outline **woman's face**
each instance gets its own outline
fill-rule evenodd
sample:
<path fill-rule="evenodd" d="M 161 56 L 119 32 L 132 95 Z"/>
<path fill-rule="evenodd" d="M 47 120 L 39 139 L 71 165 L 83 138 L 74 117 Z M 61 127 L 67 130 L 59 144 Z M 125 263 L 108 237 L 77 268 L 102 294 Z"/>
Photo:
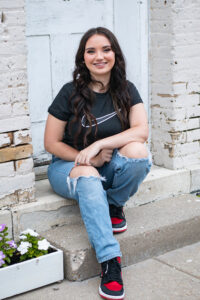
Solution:
<path fill-rule="evenodd" d="M 102 76 L 106 76 L 110 75 L 112 69 L 115 63 L 115 54 L 112 50 L 110 41 L 103 35 L 96 34 L 91 37 L 90 37 L 86 43 L 84 55 L 84 59 L 86 67 L 89 69 L 90 73 L 95 79 L 102 78 Z"/>

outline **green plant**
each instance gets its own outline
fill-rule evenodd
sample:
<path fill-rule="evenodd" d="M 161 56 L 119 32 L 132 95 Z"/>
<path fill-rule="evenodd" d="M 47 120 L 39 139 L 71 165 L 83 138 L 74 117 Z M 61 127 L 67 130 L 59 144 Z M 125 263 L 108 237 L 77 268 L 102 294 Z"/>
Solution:
<path fill-rule="evenodd" d="M 28 229 L 22 232 L 21 232 L 19 237 L 20 241 L 16 244 L 12 239 L 7 238 L 8 233 L 7 232 L 8 229 L 5 224 L 0 224 L 0 267 L 5 267 L 13 263 L 12 260 L 13 255 L 17 260 L 17 262 L 21 262 L 30 259 L 38 257 L 47 254 L 50 246 L 50 244 L 45 238 L 41 237 L 39 237 L 39 234 L 31 229 Z"/>

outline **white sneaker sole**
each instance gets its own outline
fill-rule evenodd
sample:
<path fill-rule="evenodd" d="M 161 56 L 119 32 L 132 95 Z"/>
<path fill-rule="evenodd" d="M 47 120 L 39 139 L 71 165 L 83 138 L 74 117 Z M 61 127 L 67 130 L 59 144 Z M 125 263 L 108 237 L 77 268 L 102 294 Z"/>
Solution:
<path fill-rule="evenodd" d="M 118 233 L 123 232 L 127 230 L 127 222 L 126 225 L 124 227 L 120 228 L 111 228 L 113 229 L 113 233 Z"/>

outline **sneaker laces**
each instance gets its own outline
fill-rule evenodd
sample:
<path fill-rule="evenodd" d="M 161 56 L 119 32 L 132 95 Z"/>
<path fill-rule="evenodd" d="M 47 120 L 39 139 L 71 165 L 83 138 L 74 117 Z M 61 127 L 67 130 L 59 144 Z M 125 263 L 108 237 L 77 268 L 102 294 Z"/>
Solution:
<path fill-rule="evenodd" d="M 109 205 L 110 216 L 111 218 L 114 217 L 125 220 L 125 216 L 123 211 L 123 207 L 118 207 L 114 205 L 110 204 L 112 205 Z"/>
<path fill-rule="evenodd" d="M 101 276 L 103 285 L 104 284 L 110 282 L 115 281 L 122 285 L 123 284 L 121 276 L 121 267 L 118 261 L 117 262 L 117 258 L 114 258 L 112 259 L 102 263 L 102 274 Z"/>

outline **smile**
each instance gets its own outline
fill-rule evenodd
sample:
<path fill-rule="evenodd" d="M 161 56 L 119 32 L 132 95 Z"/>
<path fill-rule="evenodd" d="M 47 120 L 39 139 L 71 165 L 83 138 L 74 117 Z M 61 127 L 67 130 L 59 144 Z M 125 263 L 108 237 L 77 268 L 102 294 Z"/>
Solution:
<path fill-rule="evenodd" d="M 100 63 L 94 63 L 95 66 L 103 66 L 108 63 L 106 62 L 102 62 Z"/>
<path fill-rule="evenodd" d="M 106 65 L 107 63 L 102 62 L 100 63 L 94 63 L 93 65 L 98 69 L 103 69 Z"/>

